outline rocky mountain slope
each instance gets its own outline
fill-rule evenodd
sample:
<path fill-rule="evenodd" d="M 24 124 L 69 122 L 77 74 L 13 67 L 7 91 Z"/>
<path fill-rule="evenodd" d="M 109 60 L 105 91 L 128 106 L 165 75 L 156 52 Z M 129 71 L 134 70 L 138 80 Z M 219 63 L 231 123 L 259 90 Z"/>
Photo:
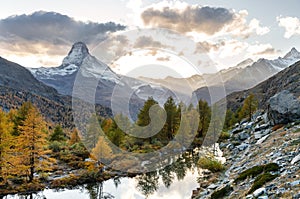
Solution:
<path fill-rule="evenodd" d="M 248 96 L 251 92 L 255 95 L 258 100 L 259 104 L 259 108 L 267 109 L 268 105 L 268 100 L 277 93 L 281 91 L 286 90 L 292 94 L 298 99 L 300 95 L 300 62 L 297 62 L 289 67 L 273 76 L 267 80 L 250 89 L 244 91 L 238 92 L 233 93 L 227 96 L 227 100 L 228 108 L 235 110 L 241 106 L 246 96 Z"/>
<path fill-rule="evenodd" d="M 223 87 L 228 95 L 234 92 L 243 90 L 251 88 L 264 81 L 286 68 L 300 60 L 300 54 L 294 47 L 291 51 L 286 54 L 283 58 L 279 57 L 278 59 L 273 60 L 261 59 L 254 63 L 237 71 L 235 70 L 233 75 L 229 70 L 230 75 L 226 75 L 230 78 L 226 78 L 224 74 L 220 74 L 224 80 L 220 79 L 214 78 L 212 83 L 209 82 L 210 89 L 215 89 L 217 90 Z M 210 95 L 207 87 L 206 86 L 200 87 L 196 90 L 195 90 L 194 94 L 198 99 L 202 98 L 210 102 Z M 215 99 L 220 99 L 224 97 L 220 95 Z"/>
<path fill-rule="evenodd" d="M 300 63 L 299 61 L 253 88 L 245 91 L 233 93 L 227 97 L 229 103 L 228 107 L 234 110 L 241 106 L 246 96 L 252 93 L 257 97 L 260 109 L 254 114 L 250 121 L 243 120 L 229 131 L 230 137 L 229 139 L 220 143 L 220 147 L 223 152 L 226 159 L 226 170 L 220 174 L 208 183 L 200 183 L 200 188 L 194 191 L 193 198 L 228 198 L 265 199 L 270 198 L 275 199 L 279 198 L 300 199 L 300 97 Z"/>
<path fill-rule="evenodd" d="M 60 94 L 53 88 L 44 84 L 36 79 L 27 69 L 22 66 L 15 63 L 9 61 L 0 57 L 0 106 L 5 110 L 15 109 L 22 105 L 24 102 L 29 101 L 36 105 L 47 120 L 55 123 L 59 123 L 66 127 L 74 126 L 73 121 L 72 108 L 71 110 L 72 102 L 70 96 L 65 96 Z M 97 105 L 96 109 L 98 114 L 104 116 L 111 116 L 111 112 L 110 109 Z"/>
<path fill-rule="evenodd" d="M 262 112 L 258 112 L 251 122 L 245 122 L 237 126 L 230 131 L 230 140 L 219 144 L 226 158 L 225 166 L 228 169 L 216 178 L 208 185 L 203 182 L 195 195 L 194 193 L 194 198 L 241 198 L 254 199 L 252 198 L 265 199 L 270 198 L 275 199 L 280 198 L 299 199 L 300 197 L 300 131 L 300 122 L 294 122 L 284 125 L 276 126 L 272 126 L 267 118 Z"/>
<path fill-rule="evenodd" d="M 36 94 L 53 99 L 57 98 L 59 95 L 56 90 L 40 82 L 36 79 L 34 77 L 27 69 L 13 62 L 7 60 L 1 57 L 0 58 L 0 86 L 3 86 L 19 90 L 24 90 L 29 91 Z"/>

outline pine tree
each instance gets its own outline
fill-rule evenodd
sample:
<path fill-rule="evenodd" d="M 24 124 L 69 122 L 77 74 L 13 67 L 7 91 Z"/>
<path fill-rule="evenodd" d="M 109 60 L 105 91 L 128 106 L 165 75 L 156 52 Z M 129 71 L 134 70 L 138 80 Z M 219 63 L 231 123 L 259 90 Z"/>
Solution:
<path fill-rule="evenodd" d="M 136 130 L 134 129 L 135 132 L 139 132 L 137 133 L 140 134 L 146 135 L 150 134 L 153 129 L 155 132 L 155 126 L 154 122 L 152 122 L 152 126 L 148 125 L 151 123 L 151 119 L 149 113 L 151 107 L 155 105 L 158 105 L 158 101 L 157 103 L 151 96 L 145 103 L 143 107 L 140 111 L 138 115 L 137 124 L 138 126 L 143 127 L 148 126 L 147 131 L 142 130 L 140 133 L 139 130 Z M 135 141 L 137 143 L 143 144 L 143 139 L 136 138 Z M 152 143 L 154 138 L 152 137 L 150 137 L 147 139 L 149 143 Z"/>
<path fill-rule="evenodd" d="M 53 141 L 57 141 L 59 142 L 64 141 L 66 140 L 66 136 L 61 126 L 60 125 L 56 125 L 58 126 L 55 126 L 53 133 L 50 135 L 50 139 L 51 143 Z"/>
<path fill-rule="evenodd" d="M 181 107 L 180 109 L 180 105 L 178 109 L 173 98 L 171 97 L 169 97 L 164 105 L 164 108 L 166 112 L 167 116 L 166 123 L 164 129 L 165 134 L 166 132 L 167 140 L 172 140 L 177 131 L 179 127 L 180 121 Z"/>
<path fill-rule="evenodd" d="M 204 137 L 206 134 L 208 130 L 209 125 L 211 116 L 211 110 L 207 102 L 203 100 L 199 100 L 198 106 L 199 114 L 199 118 L 198 135 L 200 137 Z"/>
<path fill-rule="evenodd" d="M 248 118 L 250 121 L 252 118 L 252 114 L 257 110 L 258 106 L 258 102 L 254 95 L 254 94 L 251 93 L 245 100 L 242 108 L 240 112 L 239 113 L 239 119 L 242 120 L 244 118 Z"/>
<path fill-rule="evenodd" d="M 17 143 L 16 147 L 18 154 L 19 165 L 18 165 L 21 176 L 22 174 L 29 178 L 29 183 L 34 179 L 34 172 L 46 169 L 45 167 L 46 163 L 46 157 L 43 156 L 44 148 L 47 143 L 45 129 L 46 131 L 46 124 L 42 117 L 38 111 L 35 107 L 29 108 L 27 113 L 26 118 L 22 124 L 23 125 L 19 125 L 19 130 L 20 134 L 17 139 L 18 139 L 18 143 Z"/>

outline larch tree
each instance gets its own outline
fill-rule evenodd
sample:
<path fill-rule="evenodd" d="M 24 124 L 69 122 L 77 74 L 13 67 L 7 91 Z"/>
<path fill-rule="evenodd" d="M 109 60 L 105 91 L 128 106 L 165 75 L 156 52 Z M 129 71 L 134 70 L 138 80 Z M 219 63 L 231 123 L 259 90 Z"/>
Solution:
<path fill-rule="evenodd" d="M 13 157 L 11 152 L 13 151 L 11 149 L 13 145 L 13 139 L 11 135 L 12 127 L 13 127 L 11 122 L 8 119 L 6 114 L 0 109 L 0 183 L 2 180 L 5 184 L 8 175 L 10 172 L 10 168 L 13 166 L 10 161 L 12 158 Z"/>
<path fill-rule="evenodd" d="M 47 159 L 44 155 L 44 149 L 47 144 L 46 123 L 43 118 L 40 114 L 38 110 L 33 106 L 29 108 L 27 113 L 26 118 L 22 124 L 23 125 L 19 125 L 19 130 L 20 134 L 17 139 L 16 150 L 18 154 L 17 156 L 19 161 L 18 167 L 21 175 L 25 175 L 29 180 L 29 182 L 33 181 L 35 171 L 36 172 L 42 171 L 48 167 L 46 167 L 47 163 Z"/>
<path fill-rule="evenodd" d="M 239 118 L 240 120 L 244 118 L 248 118 L 250 121 L 252 118 L 253 113 L 257 110 L 258 106 L 258 102 L 255 96 L 251 93 L 245 100 L 241 110 L 239 113 Z"/>
<path fill-rule="evenodd" d="M 100 136 L 101 128 L 97 115 L 92 115 L 88 124 L 87 130 L 85 135 L 83 135 L 83 142 L 86 147 L 88 150 L 92 150 L 96 146 L 99 136 Z"/>
<path fill-rule="evenodd" d="M 91 152 L 91 156 L 95 159 L 101 162 L 108 160 L 112 157 L 113 153 L 112 149 L 111 148 L 108 143 L 108 142 L 104 136 L 99 136 L 99 138 L 96 145 Z"/>

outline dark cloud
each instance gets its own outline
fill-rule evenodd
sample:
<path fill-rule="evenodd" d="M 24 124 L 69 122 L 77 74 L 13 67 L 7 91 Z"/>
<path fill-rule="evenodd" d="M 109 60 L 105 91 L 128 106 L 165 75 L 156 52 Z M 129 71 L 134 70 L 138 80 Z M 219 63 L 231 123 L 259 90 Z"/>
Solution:
<path fill-rule="evenodd" d="M 145 48 L 149 47 L 156 48 L 166 48 L 167 46 L 162 44 L 161 42 L 157 41 L 155 41 L 152 37 L 148 36 L 143 36 L 139 37 L 136 41 L 134 45 L 135 48 Z"/>
<path fill-rule="evenodd" d="M 12 16 L 5 19 L 0 20 L 0 32 L 1 36 L 10 39 L 23 39 L 29 41 L 46 41 L 55 44 L 66 44 L 73 43 L 78 41 L 82 41 L 88 43 L 92 42 L 96 39 L 100 38 L 108 32 L 114 32 L 119 30 L 123 30 L 125 27 L 121 25 L 112 22 L 104 23 L 85 22 L 77 21 L 65 15 L 53 12 L 46 12 L 40 11 L 34 13 L 30 15 L 22 15 Z"/>
<path fill-rule="evenodd" d="M 149 8 L 144 11 L 141 16 L 145 25 L 148 25 L 165 28 L 176 30 L 183 33 L 194 31 L 201 32 L 210 35 L 212 35 L 218 32 L 226 25 L 231 23 L 235 18 L 235 14 L 231 11 L 227 9 L 223 8 L 202 7 L 188 6 L 185 10 L 180 10 L 173 8 L 165 7 L 161 10 L 157 10 L 153 8 Z"/>
<path fill-rule="evenodd" d="M 65 54 L 72 44 L 78 41 L 84 42 L 91 46 L 95 45 L 106 37 L 109 32 L 113 32 L 125 29 L 125 26 L 111 22 L 105 23 L 85 22 L 77 21 L 68 16 L 53 12 L 46 12 L 41 11 L 26 15 L 19 15 L 13 16 L 0 20 L 0 43 L 6 47 L 6 51 L 10 51 L 14 53 L 31 53 L 35 54 L 40 53 L 41 48 L 44 54 L 51 55 L 61 55 Z"/>

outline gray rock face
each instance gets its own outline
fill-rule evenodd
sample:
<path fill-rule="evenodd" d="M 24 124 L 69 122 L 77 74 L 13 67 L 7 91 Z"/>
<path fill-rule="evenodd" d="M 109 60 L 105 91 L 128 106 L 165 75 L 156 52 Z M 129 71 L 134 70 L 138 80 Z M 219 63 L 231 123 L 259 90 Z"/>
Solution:
<path fill-rule="evenodd" d="M 300 119 L 300 100 L 296 98 L 293 94 L 286 90 L 284 90 L 271 97 L 269 101 L 268 113 L 268 117 L 272 124 L 284 124 L 295 121 Z"/>

